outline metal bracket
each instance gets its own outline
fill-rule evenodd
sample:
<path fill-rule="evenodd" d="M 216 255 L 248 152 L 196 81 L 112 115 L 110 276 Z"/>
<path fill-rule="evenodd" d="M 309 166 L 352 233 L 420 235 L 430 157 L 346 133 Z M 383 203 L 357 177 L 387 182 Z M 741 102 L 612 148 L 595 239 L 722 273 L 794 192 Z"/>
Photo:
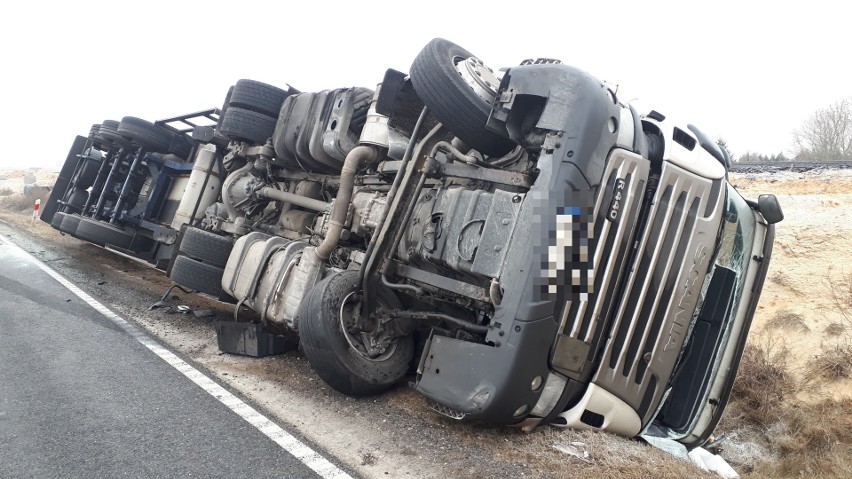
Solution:
<path fill-rule="evenodd" d="M 429 176 L 439 176 L 441 175 L 485 181 L 501 184 L 514 186 L 528 188 L 532 185 L 532 181 L 529 175 L 521 173 L 503 170 L 485 168 L 464 163 L 450 163 L 441 165 L 435 174 Z"/>
<path fill-rule="evenodd" d="M 589 344 L 581 340 L 566 335 L 560 334 L 557 338 L 551 363 L 554 370 L 564 374 L 571 378 L 578 379 L 588 358 Z"/>

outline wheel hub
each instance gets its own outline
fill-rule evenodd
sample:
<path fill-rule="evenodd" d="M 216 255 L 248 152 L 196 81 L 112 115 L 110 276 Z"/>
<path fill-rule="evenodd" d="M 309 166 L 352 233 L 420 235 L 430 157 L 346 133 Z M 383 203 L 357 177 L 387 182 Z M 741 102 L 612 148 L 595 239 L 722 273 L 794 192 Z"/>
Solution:
<path fill-rule="evenodd" d="M 490 104 L 494 100 L 500 81 L 497 77 L 492 69 L 485 65 L 482 61 L 475 57 L 464 58 L 456 57 L 452 60 L 456 69 L 462 78 L 472 89 L 479 97 Z"/>
<path fill-rule="evenodd" d="M 391 329 L 385 328 L 381 324 L 374 331 L 369 333 L 361 331 L 349 331 L 355 326 L 353 320 L 354 312 L 360 308 L 357 301 L 352 300 L 355 292 L 351 292 L 342 301 L 339 314 L 340 326 L 346 340 L 352 350 L 368 360 L 375 361 L 382 361 L 392 356 L 396 349 L 397 341 Z"/>

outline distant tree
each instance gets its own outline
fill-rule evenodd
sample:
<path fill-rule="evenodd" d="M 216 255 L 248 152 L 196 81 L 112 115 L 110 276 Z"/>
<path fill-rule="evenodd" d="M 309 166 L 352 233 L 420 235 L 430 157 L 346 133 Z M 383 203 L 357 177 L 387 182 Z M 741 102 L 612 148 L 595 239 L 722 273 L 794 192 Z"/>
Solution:
<path fill-rule="evenodd" d="M 784 162 L 791 161 L 786 157 L 783 152 L 779 152 L 778 154 L 774 154 L 769 157 L 768 161 L 773 163 L 778 162 Z"/>
<path fill-rule="evenodd" d="M 793 134 L 795 159 L 810 161 L 829 161 L 848 160 L 852 159 L 852 96 L 841 100 L 827 107 L 814 112 Z"/>
<path fill-rule="evenodd" d="M 782 152 L 777 154 L 768 155 L 751 152 L 747 152 L 737 158 L 736 162 L 747 163 L 773 163 L 775 162 L 790 161 Z"/>
<path fill-rule="evenodd" d="M 738 157 L 737 161 L 739 162 L 748 163 L 754 163 L 758 162 L 758 155 L 755 153 L 750 152 L 746 152 Z"/>

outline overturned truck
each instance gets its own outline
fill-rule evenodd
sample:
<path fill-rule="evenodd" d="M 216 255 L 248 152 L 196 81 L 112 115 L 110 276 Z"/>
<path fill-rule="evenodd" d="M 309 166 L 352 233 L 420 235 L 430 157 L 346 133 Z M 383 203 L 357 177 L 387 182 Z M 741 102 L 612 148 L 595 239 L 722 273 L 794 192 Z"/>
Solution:
<path fill-rule="evenodd" d="M 151 123 L 132 117 L 94 125 L 88 137 L 77 137 L 42 218 L 62 232 L 142 258 L 167 271 L 175 283 L 252 309 L 265 332 L 297 331 L 305 355 L 318 375 L 333 388 L 348 395 L 378 394 L 410 374 L 412 387 L 430 399 L 436 411 L 452 417 L 533 428 L 539 424 L 606 430 L 630 436 L 644 433 L 675 438 L 691 447 L 703 443 L 715 427 L 727 401 L 771 256 L 774 226 L 783 216 L 774 195 L 745 201 L 727 181 L 728 154 L 693 125 L 681 125 L 654 111 L 641 115 L 588 73 L 553 60 L 530 60 L 498 72 L 449 40 L 434 39 L 415 58 L 409 74 L 388 69 L 377 89 L 345 88 L 310 93 L 242 79 L 230 88 L 222 107 Z"/>

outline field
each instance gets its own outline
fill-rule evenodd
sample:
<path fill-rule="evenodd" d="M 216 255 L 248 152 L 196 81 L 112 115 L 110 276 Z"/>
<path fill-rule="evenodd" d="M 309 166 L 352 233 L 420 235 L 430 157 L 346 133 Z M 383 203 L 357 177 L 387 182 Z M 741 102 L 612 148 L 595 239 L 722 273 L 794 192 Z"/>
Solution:
<path fill-rule="evenodd" d="M 732 181 L 747 197 L 770 192 L 777 195 L 785 212 L 785 220 L 777 226 L 775 247 L 768 277 L 754 321 L 747 351 L 736 386 L 734 400 L 717 432 L 728 435 L 726 457 L 741 466 L 741 472 L 753 471 L 759 476 L 808 476 L 821 475 L 845 477 L 852 468 L 852 291 L 852 175 L 849 170 L 817 170 L 803 173 L 780 172 L 771 174 L 755 173 L 732 176 Z"/>

